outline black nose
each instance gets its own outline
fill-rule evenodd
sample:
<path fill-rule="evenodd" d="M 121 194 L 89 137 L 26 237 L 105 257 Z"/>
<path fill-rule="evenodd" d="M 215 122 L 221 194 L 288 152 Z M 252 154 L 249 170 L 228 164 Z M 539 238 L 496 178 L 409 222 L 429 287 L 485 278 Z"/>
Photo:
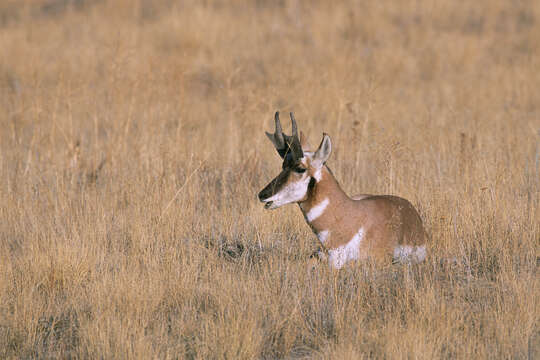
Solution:
<path fill-rule="evenodd" d="M 264 189 L 260 191 L 258 195 L 259 200 L 262 201 L 267 198 L 264 193 L 265 193 L 265 190 L 267 189 Z"/>

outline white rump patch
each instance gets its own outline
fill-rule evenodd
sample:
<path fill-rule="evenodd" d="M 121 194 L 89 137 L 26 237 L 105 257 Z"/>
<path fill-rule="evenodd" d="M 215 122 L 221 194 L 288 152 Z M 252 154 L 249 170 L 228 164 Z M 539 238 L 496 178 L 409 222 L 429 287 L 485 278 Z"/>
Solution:
<path fill-rule="evenodd" d="M 362 227 L 358 231 L 347 244 L 341 246 L 335 249 L 328 250 L 329 256 L 329 265 L 335 269 L 339 269 L 345 265 L 349 261 L 358 259 L 360 254 L 360 245 L 364 237 L 364 231 Z"/>
<path fill-rule="evenodd" d="M 326 198 L 318 204 L 314 206 L 308 211 L 306 215 L 306 219 L 309 223 L 313 221 L 323 214 L 323 213 L 325 209 L 329 203 L 329 200 L 330 199 Z"/>
<path fill-rule="evenodd" d="M 399 245 L 394 248 L 393 258 L 395 262 L 404 263 L 417 263 L 421 262 L 425 259 L 427 254 L 425 246 L 415 246 L 403 245 Z"/>
<path fill-rule="evenodd" d="M 326 244 L 325 243 L 328 238 L 330 232 L 328 231 L 330 230 L 324 230 L 319 232 L 318 231 L 317 236 L 318 238 L 322 244 Z"/>

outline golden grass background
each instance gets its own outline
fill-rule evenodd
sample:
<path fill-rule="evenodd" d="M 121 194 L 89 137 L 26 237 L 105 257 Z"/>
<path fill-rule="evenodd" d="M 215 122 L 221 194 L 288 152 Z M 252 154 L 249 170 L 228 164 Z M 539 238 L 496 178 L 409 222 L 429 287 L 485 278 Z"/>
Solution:
<path fill-rule="evenodd" d="M 540 1 L 349 1 L 250 1 L 7 0 L 0 3 L 0 358 L 161 358 L 165 359 L 346 358 L 538 358 L 540 343 L 539 267 L 540 219 L 539 203 L 540 101 Z M 295 205 L 265 212 L 255 195 L 280 169 L 280 160 L 262 130 L 271 130 L 274 110 L 294 111 L 300 127 L 316 145 L 324 130 L 332 136 L 334 150 L 329 163 L 347 193 L 389 193 L 406 197 L 417 206 L 432 236 L 428 261 L 415 267 L 354 265 L 333 273 L 324 263 L 309 273 L 305 266 L 317 243 Z"/>

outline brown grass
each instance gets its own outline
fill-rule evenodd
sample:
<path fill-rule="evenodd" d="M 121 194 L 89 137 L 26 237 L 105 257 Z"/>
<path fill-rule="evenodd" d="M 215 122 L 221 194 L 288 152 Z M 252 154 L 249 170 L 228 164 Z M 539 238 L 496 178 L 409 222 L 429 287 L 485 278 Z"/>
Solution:
<path fill-rule="evenodd" d="M 0 358 L 230 358 L 345 358 L 538 358 L 540 353 L 540 282 L 538 274 L 540 250 L 540 1 L 398 1 L 394 2 L 250 1 L 7 0 L 0 3 L 0 345 Z M 429 260 L 420 266 L 375 268 L 363 263 L 332 273 L 324 263 L 310 273 L 305 266 L 317 242 L 294 205 L 269 213 L 257 202 L 256 193 L 280 170 L 280 161 L 262 131 L 271 129 L 274 110 L 294 111 L 301 127 L 316 144 L 325 130 L 332 136 L 334 151 L 329 164 L 348 193 L 392 193 L 408 198 L 419 208 L 432 236 Z"/>

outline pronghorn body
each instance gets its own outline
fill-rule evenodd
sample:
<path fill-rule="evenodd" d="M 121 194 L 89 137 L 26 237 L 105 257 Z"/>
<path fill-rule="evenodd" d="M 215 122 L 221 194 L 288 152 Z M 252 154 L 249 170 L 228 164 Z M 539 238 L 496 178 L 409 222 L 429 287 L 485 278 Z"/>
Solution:
<path fill-rule="evenodd" d="M 293 125 L 293 136 L 287 136 L 282 133 L 277 112 L 276 115 L 276 133 L 268 135 L 274 144 L 280 155 L 284 158 L 283 171 L 259 193 L 259 199 L 265 203 L 265 208 L 273 209 L 292 202 L 298 202 L 307 222 L 317 236 L 328 255 L 329 265 L 338 269 L 348 262 L 354 260 L 392 260 L 402 262 L 422 262 L 426 255 L 425 241 L 427 237 L 419 214 L 410 202 L 400 197 L 387 195 L 358 195 L 351 198 L 347 196 L 325 164 L 331 152 L 331 144 L 329 136 L 324 134 L 321 144 L 315 152 L 301 150 L 307 146 L 302 135 L 302 142 L 298 137 L 294 118 L 291 113 Z"/>
<path fill-rule="evenodd" d="M 320 180 L 311 188 L 307 200 L 299 203 L 301 209 L 306 220 L 328 253 L 330 265 L 335 268 L 339 268 L 349 261 L 359 259 L 389 260 L 418 262 L 423 260 L 426 254 L 424 245 L 425 237 L 421 219 L 411 203 L 404 199 L 396 196 L 380 195 L 363 195 L 350 198 L 346 195 L 328 169 L 324 167 L 322 171 Z"/>

